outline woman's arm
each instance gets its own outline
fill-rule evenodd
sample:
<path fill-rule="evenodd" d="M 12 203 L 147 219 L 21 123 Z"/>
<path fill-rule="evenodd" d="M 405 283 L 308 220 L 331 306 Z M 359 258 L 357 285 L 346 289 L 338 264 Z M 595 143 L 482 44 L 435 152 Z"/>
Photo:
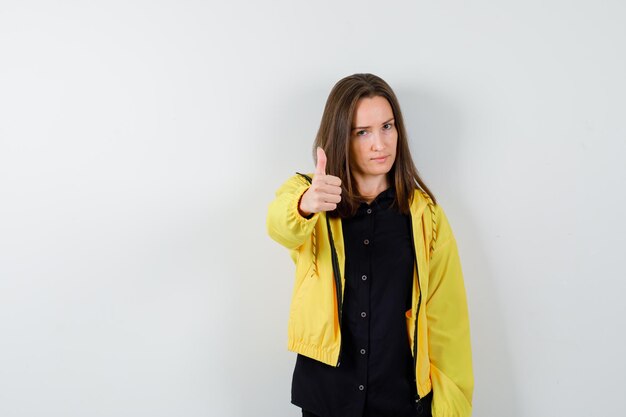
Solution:
<path fill-rule="evenodd" d="M 456 242 L 446 216 L 438 204 L 435 208 L 435 216 L 437 227 L 437 233 L 431 260 L 428 292 L 426 302 L 426 309 L 428 326 L 429 353 L 431 364 L 431 379 L 433 383 L 433 401 L 432 405 L 433 417 L 467 417 L 471 415 L 474 382 L 473 377 L 468 309 L 462 271 Z"/>
<path fill-rule="evenodd" d="M 311 233 L 319 217 L 319 213 L 315 213 L 309 218 L 303 217 L 299 211 L 299 203 L 302 196 L 308 189 L 310 185 L 306 180 L 299 175 L 295 175 L 290 178 L 277 190 L 275 199 L 270 203 L 266 220 L 268 234 L 274 240 L 289 249 L 294 249 L 300 246 Z"/>

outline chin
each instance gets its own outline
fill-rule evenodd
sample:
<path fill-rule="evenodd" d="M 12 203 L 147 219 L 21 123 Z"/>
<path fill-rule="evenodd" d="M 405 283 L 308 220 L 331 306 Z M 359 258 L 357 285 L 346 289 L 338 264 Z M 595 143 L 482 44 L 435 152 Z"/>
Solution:
<path fill-rule="evenodd" d="M 384 175 L 388 174 L 391 170 L 391 167 L 387 168 L 381 167 L 380 168 L 371 170 L 371 171 L 367 173 L 374 176 L 379 175 Z"/>

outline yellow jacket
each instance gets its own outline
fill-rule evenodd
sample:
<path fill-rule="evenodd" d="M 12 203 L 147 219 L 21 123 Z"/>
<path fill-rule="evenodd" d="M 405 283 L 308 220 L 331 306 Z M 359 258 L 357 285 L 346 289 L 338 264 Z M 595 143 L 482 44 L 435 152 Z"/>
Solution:
<path fill-rule="evenodd" d="M 433 417 L 469 417 L 472 409 L 473 377 L 468 310 L 461 266 L 453 233 L 442 208 L 434 203 L 426 193 L 416 188 L 411 206 L 411 220 L 416 261 L 413 283 L 412 308 L 406 312 L 407 332 L 415 364 L 417 392 L 421 398 L 433 390 L 432 411 Z M 288 322 L 288 349 L 332 366 L 338 366 L 341 346 L 341 307 L 343 299 L 345 262 L 341 219 L 327 217 L 325 212 L 315 213 L 309 220 L 298 213 L 299 198 L 309 188 L 311 175 L 297 174 L 288 179 L 278 190 L 268 209 L 267 228 L 270 237 L 288 249 L 295 264 L 295 280 Z"/>

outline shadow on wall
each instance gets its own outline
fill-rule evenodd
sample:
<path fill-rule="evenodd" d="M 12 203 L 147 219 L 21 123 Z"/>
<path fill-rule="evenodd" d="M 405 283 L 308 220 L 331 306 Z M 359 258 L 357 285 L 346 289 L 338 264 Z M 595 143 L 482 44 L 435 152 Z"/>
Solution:
<path fill-rule="evenodd" d="M 412 155 L 420 174 L 446 212 L 449 205 L 454 204 L 454 219 L 449 219 L 452 225 L 463 225 L 464 236 L 459 236 L 460 227 L 453 228 L 458 242 L 463 269 L 470 313 L 475 387 L 473 401 L 474 415 L 487 416 L 517 416 L 521 413 L 516 394 L 516 384 L 506 326 L 495 283 L 498 278 L 493 273 L 489 256 L 481 239 L 483 235 L 462 197 L 469 195 L 459 188 L 461 183 L 459 174 L 460 158 L 459 149 L 466 148 L 458 142 L 463 135 L 463 114 L 453 101 L 436 92 L 406 88 L 396 88 L 396 93 L 400 102 L 407 127 Z"/>

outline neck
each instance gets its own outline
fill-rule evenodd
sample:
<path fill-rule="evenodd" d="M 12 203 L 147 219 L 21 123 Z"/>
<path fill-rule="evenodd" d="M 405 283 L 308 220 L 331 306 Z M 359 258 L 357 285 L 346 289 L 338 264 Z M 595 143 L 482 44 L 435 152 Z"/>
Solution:
<path fill-rule="evenodd" d="M 366 201 L 367 203 L 371 203 L 378 195 L 389 187 L 389 180 L 387 179 L 387 175 L 383 175 L 372 177 L 363 177 L 355 173 L 354 176 L 359 193 Z"/>

